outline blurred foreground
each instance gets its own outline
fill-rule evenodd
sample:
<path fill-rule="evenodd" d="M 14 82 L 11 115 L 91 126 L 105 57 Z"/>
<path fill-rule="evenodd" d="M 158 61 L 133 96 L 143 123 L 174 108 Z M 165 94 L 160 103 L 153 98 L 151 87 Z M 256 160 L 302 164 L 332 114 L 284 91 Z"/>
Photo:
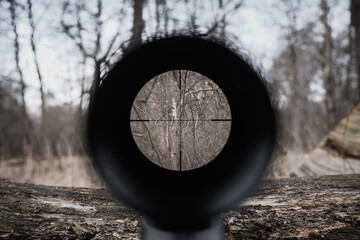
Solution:
<path fill-rule="evenodd" d="M 287 179 L 262 181 L 258 189 L 248 198 L 228 212 L 222 215 L 226 239 L 360 239 L 360 217 L 359 212 L 360 190 L 360 175 L 339 175 L 301 179 Z M 15 183 L 0 179 L 0 239 L 80 239 L 118 239 L 135 240 L 140 238 L 142 216 L 138 213 L 113 198 L 106 189 L 64 188 Z"/>

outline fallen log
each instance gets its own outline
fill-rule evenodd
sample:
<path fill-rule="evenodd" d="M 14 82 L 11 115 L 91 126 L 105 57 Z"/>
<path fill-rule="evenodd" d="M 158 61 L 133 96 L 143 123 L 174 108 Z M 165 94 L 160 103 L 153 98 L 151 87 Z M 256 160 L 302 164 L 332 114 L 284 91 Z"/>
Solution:
<path fill-rule="evenodd" d="M 325 136 L 315 149 L 314 149 L 308 154 L 302 157 L 302 163 L 291 171 L 290 176 L 303 177 L 327 175 L 350 174 L 360 174 L 360 104 L 358 104 L 350 114 L 339 122 L 337 126 Z"/>
<path fill-rule="evenodd" d="M 360 239 L 360 175 L 339 175 L 311 178 L 299 178 L 271 180 L 264 180 L 253 194 L 223 216 L 226 238 L 229 239 Z M 107 189 L 66 188 L 16 183 L 6 180 L 0 180 L 0 239 L 139 239 L 140 235 L 142 218 L 140 214 L 114 199 Z"/>
<path fill-rule="evenodd" d="M 327 149 L 329 151 L 336 152 L 339 156 L 348 157 L 355 159 L 360 159 L 360 103 L 354 109 L 348 116 L 341 120 L 339 124 L 331 131 L 329 133 L 320 143 L 318 147 Z"/>

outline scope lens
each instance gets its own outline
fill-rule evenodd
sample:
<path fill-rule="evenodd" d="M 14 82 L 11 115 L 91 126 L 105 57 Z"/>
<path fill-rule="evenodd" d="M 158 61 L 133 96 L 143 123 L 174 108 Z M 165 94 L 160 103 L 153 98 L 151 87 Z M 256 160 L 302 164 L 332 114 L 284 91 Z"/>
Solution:
<path fill-rule="evenodd" d="M 183 171 L 195 169 L 203 166 L 213 160 L 221 151 L 227 142 L 231 128 L 231 114 L 230 107 L 224 93 L 215 82 L 203 75 L 193 71 L 183 70 L 173 70 L 161 74 L 153 78 L 144 85 L 137 95 L 133 103 L 130 116 L 130 123 L 133 137 L 140 151 L 152 162 L 157 165 L 170 170 Z"/>

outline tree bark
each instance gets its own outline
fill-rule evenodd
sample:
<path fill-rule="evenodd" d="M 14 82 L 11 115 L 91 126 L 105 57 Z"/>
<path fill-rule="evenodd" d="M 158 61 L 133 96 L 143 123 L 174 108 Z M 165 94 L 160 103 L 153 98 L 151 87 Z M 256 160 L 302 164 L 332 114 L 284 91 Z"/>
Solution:
<path fill-rule="evenodd" d="M 132 36 L 130 40 L 130 46 L 136 45 L 137 43 L 141 43 L 142 39 L 142 35 L 145 25 L 145 23 L 143 19 L 143 11 L 145 0 L 133 0 L 133 24 L 131 32 L 132 32 Z"/>
<path fill-rule="evenodd" d="M 226 14 L 223 14 L 223 15 L 220 20 L 220 36 L 224 38 L 225 38 L 226 34 L 226 24 L 227 26 L 226 19 Z M 218 0 L 218 3 L 219 9 L 223 11 L 224 5 L 224 4 L 223 0 Z"/>
<path fill-rule="evenodd" d="M 360 101 L 360 0 L 352 0 L 350 9 L 351 11 L 351 23 L 354 28 L 355 32 L 355 53 L 356 63 L 357 79 L 358 99 L 356 100 Z"/>
<path fill-rule="evenodd" d="M 325 96 L 325 101 L 327 112 L 327 118 L 328 130 L 334 127 L 336 122 L 335 113 L 335 87 L 336 89 L 335 79 L 333 73 L 332 58 L 331 53 L 332 55 L 332 46 L 333 48 L 331 33 L 333 32 L 329 23 L 329 6 L 327 0 L 321 0 L 321 4 L 322 14 L 321 19 L 325 30 L 324 35 L 322 54 L 323 60 L 323 72 L 324 76 Z"/>
<path fill-rule="evenodd" d="M 28 14 L 28 18 L 30 25 L 31 29 L 30 42 L 34 58 L 34 62 L 39 82 L 39 87 L 41 99 L 41 115 L 42 119 L 41 124 L 41 135 L 42 153 L 44 158 L 46 159 L 50 159 L 52 154 L 51 155 L 50 143 L 48 137 L 47 129 L 46 108 L 46 103 L 44 87 L 43 77 L 41 73 L 40 67 L 37 54 L 37 50 L 35 41 L 34 37 L 35 33 L 35 24 L 33 18 L 32 6 L 32 2 L 31 0 L 27 0 Z"/>
<path fill-rule="evenodd" d="M 21 100 L 22 122 L 22 127 L 25 134 L 25 138 L 23 140 L 23 150 L 25 155 L 27 150 L 30 150 L 28 148 L 31 143 L 31 136 L 29 128 L 31 126 L 29 117 L 27 111 L 25 96 L 26 89 L 26 85 L 23 77 L 23 73 L 21 68 L 20 65 L 20 60 L 19 56 L 20 51 L 19 38 L 17 27 L 16 18 L 17 20 L 16 9 L 16 1 L 9 1 L 10 4 L 11 24 L 13 30 L 14 36 L 14 43 L 15 57 L 16 69 L 19 75 L 20 84 L 21 96 Z"/>
<path fill-rule="evenodd" d="M 96 93 L 97 92 L 99 87 L 100 87 L 101 77 L 101 63 L 103 62 L 96 60 L 98 59 L 94 59 L 94 75 L 92 84 L 90 90 L 90 103 L 92 103 Z"/>
<path fill-rule="evenodd" d="M 360 173 L 360 131 L 359 133 L 360 125 L 360 104 L 358 104 L 351 113 L 340 121 L 338 125 L 323 138 L 316 148 L 298 160 L 301 164 L 290 171 L 288 175 L 293 176 L 302 177 L 326 175 L 345 174 L 349 174 Z"/>
<path fill-rule="evenodd" d="M 354 52 L 354 46 L 352 26 L 353 25 L 352 20 L 349 25 L 348 36 L 348 40 L 347 53 L 349 57 L 348 63 L 346 67 L 346 79 L 344 91 L 344 95 L 345 99 L 352 103 L 356 103 L 357 98 L 355 101 L 352 97 L 351 91 L 352 79 L 351 74 L 352 76 L 353 65 L 354 59 L 354 55 L 353 50 Z M 350 6 L 350 10 L 351 12 L 351 8 Z"/>
<path fill-rule="evenodd" d="M 339 175 L 313 178 L 270 180 L 262 181 L 258 189 L 251 196 L 240 203 L 230 211 L 223 215 L 226 239 L 288 239 L 292 238 L 301 239 L 360 239 L 360 175 Z M 0 179 L 0 239 L 139 239 L 141 230 L 141 215 L 113 198 L 106 189 L 62 188 L 16 183 Z"/>

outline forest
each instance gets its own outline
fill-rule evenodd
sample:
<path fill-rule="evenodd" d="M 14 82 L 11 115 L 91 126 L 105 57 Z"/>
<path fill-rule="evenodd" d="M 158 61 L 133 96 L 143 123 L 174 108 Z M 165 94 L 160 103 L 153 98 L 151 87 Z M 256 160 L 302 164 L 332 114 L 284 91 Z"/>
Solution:
<path fill-rule="evenodd" d="M 315 1 L 287 0 L 258 1 L 242 0 L 123 0 L 119 1 L 101 0 L 61 0 L 57 1 L 37 0 L 0 0 L 0 176 L 38 183 L 50 180 L 49 184 L 92 186 L 100 184 L 89 162 L 83 138 L 88 106 L 106 73 L 128 48 L 152 37 L 178 33 L 193 35 L 199 34 L 226 40 L 229 45 L 235 45 L 256 67 L 270 86 L 278 114 L 279 134 L 275 158 L 286 159 L 290 156 L 307 154 L 345 117 L 351 112 L 360 101 L 360 0 L 319 0 Z M 198 108 L 213 102 L 213 107 L 201 112 L 203 120 L 218 118 L 227 119 L 231 118 L 226 107 L 227 101 L 219 88 L 210 81 L 196 85 L 203 76 L 182 70 L 179 74 L 188 75 L 187 84 L 196 86 L 179 92 L 174 84 L 167 83 L 169 91 L 144 103 L 140 101 L 150 95 L 149 90 L 159 93 L 163 91 L 159 83 L 167 77 L 177 82 L 176 72 L 149 81 L 135 101 L 129 120 L 149 117 L 138 111 L 160 102 L 166 107 L 154 111 L 157 117 L 178 118 L 177 112 L 166 112 L 167 107 L 177 109 L 176 104 L 161 98 L 177 93 L 183 101 L 198 102 Z M 205 123 L 196 127 L 188 124 L 190 135 L 183 136 L 187 143 L 183 150 L 189 152 L 184 168 L 191 169 L 209 162 L 225 144 L 229 133 L 229 123 Z M 165 125 L 150 126 L 143 123 L 131 122 L 135 141 L 147 157 L 160 166 L 168 158 L 168 169 L 179 169 L 172 159 L 179 148 L 175 138 L 165 143 L 158 133 L 172 135 L 177 128 Z M 88 180 L 81 183 L 78 172 L 84 170 Z M 153 139 L 151 133 L 145 138 L 138 132 L 148 132 L 153 131 Z M 190 116 L 193 109 L 189 108 L 184 110 Z M 273 175 L 281 176 L 282 170 L 274 169 L 281 172 Z M 198 146 L 198 153 L 192 145 Z M 68 177 L 62 182 L 66 173 Z"/>

